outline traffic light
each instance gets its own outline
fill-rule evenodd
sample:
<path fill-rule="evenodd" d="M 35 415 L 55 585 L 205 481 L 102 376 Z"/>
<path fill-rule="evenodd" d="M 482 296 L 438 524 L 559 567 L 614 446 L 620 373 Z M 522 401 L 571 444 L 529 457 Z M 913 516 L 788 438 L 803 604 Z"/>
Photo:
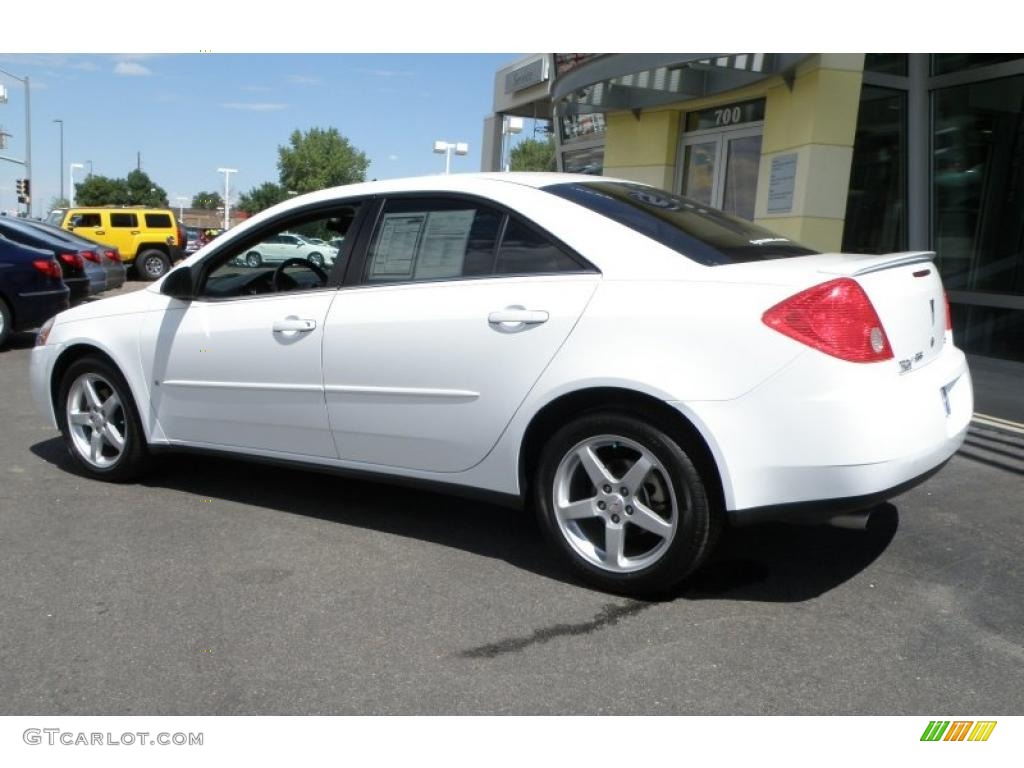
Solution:
<path fill-rule="evenodd" d="M 18 203 L 27 204 L 31 201 L 30 185 L 30 180 L 26 179 L 18 179 L 16 182 L 17 195 Z"/>

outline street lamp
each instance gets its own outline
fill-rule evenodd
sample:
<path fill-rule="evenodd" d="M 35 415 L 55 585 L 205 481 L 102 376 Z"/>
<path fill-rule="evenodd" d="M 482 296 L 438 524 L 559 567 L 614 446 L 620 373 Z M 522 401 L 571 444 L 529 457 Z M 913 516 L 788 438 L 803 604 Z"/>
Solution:
<path fill-rule="evenodd" d="M 183 212 L 184 202 L 188 202 L 189 198 L 185 196 L 177 196 L 176 199 L 179 203 L 179 220 L 183 222 Z"/>
<path fill-rule="evenodd" d="M 25 159 L 20 161 L 0 156 L 0 159 L 23 165 L 25 169 L 25 178 L 31 190 L 32 177 L 31 170 L 31 122 L 30 99 L 30 80 L 28 76 L 21 78 L 0 68 L 0 73 L 9 77 L 23 84 L 25 88 L 25 96 L 26 100 L 25 109 Z M 31 194 L 26 203 L 26 214 L 31 218 L 32 207 Z"/>
<path fill-rule="evenodd" d="M 60 160 L 59 169 L 60 191 L 60 197 L 62 201 L 64 198 L 64 185 L 63 178 L 64 156 L 64 121 L 61 119 L 54 119 L 53 122 L 60 124 Z"/>
<path fill-rule="evenodd" d="M 225 175 L 224 215 L 224 231 L 228 230 L 229 226 L 229 213 L 230 209 L 229 194 L 229 179 L 231 173 L 237 173 L 239 169 L 227 168 L 218 168 L 217 171 Z"/>
<path fill-rule="evenodd" d="M 74 169 L 84 169 L 84 164 L 73 162 L 69 164 L 69 209 L 74 207 L 75 192 L 73 174 Z"/>
<path fill-rule="evenodd" d="M 523 128 L 523 118 L 505 115 L 503 119 L 502 138 L 502 157 L 503 161 L 502 166 L 505 172 L 510 171 L 511 149 L 511 136 L 522 132 Z M 508 154 L 506 159 L 506 148 Z"/>
<path fill-rule="evenodd" d="M 468 154 L 468 143 L 461 142 L 455 143 L 451 143 L 444 141 L 434 141 L 433 153 L 445 154 L 446 158 L 445 173 L 446 175 L 450 173 L 450 165 L 452 150 L 457 155 L 463 156 Z"/>

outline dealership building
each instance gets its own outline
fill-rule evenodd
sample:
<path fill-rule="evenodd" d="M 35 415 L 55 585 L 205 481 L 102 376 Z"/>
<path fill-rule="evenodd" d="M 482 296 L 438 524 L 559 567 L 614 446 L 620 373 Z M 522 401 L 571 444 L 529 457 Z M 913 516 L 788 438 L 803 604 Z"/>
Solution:
<path fill-rule="evenodd" d="M 493 114 L 485 120 L 482 170 L 500 170 L 508 153 L 510 116 L 552 121 L 558 170 L 620 177 L 657 186 L 756 222 L 818 250 L 878 253 L 911 250 L 934 250 L 950 298 L 957 344 L 975 354 L 1024 364 L 1024 54 L 564 54 L 532 54 L 496 73 Z"/>

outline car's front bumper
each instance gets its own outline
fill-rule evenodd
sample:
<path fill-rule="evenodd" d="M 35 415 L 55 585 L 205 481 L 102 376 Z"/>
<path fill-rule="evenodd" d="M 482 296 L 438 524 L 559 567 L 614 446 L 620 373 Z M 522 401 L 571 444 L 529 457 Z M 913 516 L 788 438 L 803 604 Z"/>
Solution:
<path fill-rule="evenodd" d="M 58 429 L 53 404 L 50 385 L 54 366 L 63 348 L 63 344 L 48 344 L 34 347 L 31 353 L 30 362 L 30 385 L 32 394 L 37 410 L 42 414 L 53 429 Z"/>
<path fill-rule="evenodd" d="M 743 397 L 730 401 L 676 404 L 696 421 L 709 439 L 721 473 L 727 509 L 732 520 L 740 524 L 764 519 L 825 518 L 888 498 L 926 478 L 960 449 L 973 413 L 973 390 L 964 354 L 949 343 L 929 365 L 901 376 L 891 370 L 895 362 L 861 365 L 846 363 L 809 351 L 772 378 Z"/>

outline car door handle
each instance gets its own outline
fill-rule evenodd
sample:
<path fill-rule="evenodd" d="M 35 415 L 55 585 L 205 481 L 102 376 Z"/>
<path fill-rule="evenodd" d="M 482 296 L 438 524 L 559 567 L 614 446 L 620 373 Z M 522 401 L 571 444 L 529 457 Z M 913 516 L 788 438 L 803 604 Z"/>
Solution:
<path fill-rule="evenodd" d="M 130 234 L 134 236 L 135 235 L 139 235 L 140 233 L 140 231 L 136 231 L 138 230 L 134 231 L 130 231 Z"/>
<path fill-rule="evenodd" d="M 96 230 L 94 233 L 94 234 L 99 235 L 104 235 L 106 231 L 102 230 Z"/>
<path fill-rule="evenodd" d="M 549 319 L 549 312 L 541 310 L 529 310 L 521 306 L 509 306 L 502 310 L 494 311 L 488 315 L 488 322 L 493 325 L 508 324 L 517 324 L 530 325 L 541 324 L 545 322 Z"/>
<path fill-rule="evenodd" d="M 303 319 L 291 317 L 278 320 L 273 323 L 272 329 L 274 333 L 293 332 L 308 332 L 316 329 L 316 321 L 311 319 Z"/>

